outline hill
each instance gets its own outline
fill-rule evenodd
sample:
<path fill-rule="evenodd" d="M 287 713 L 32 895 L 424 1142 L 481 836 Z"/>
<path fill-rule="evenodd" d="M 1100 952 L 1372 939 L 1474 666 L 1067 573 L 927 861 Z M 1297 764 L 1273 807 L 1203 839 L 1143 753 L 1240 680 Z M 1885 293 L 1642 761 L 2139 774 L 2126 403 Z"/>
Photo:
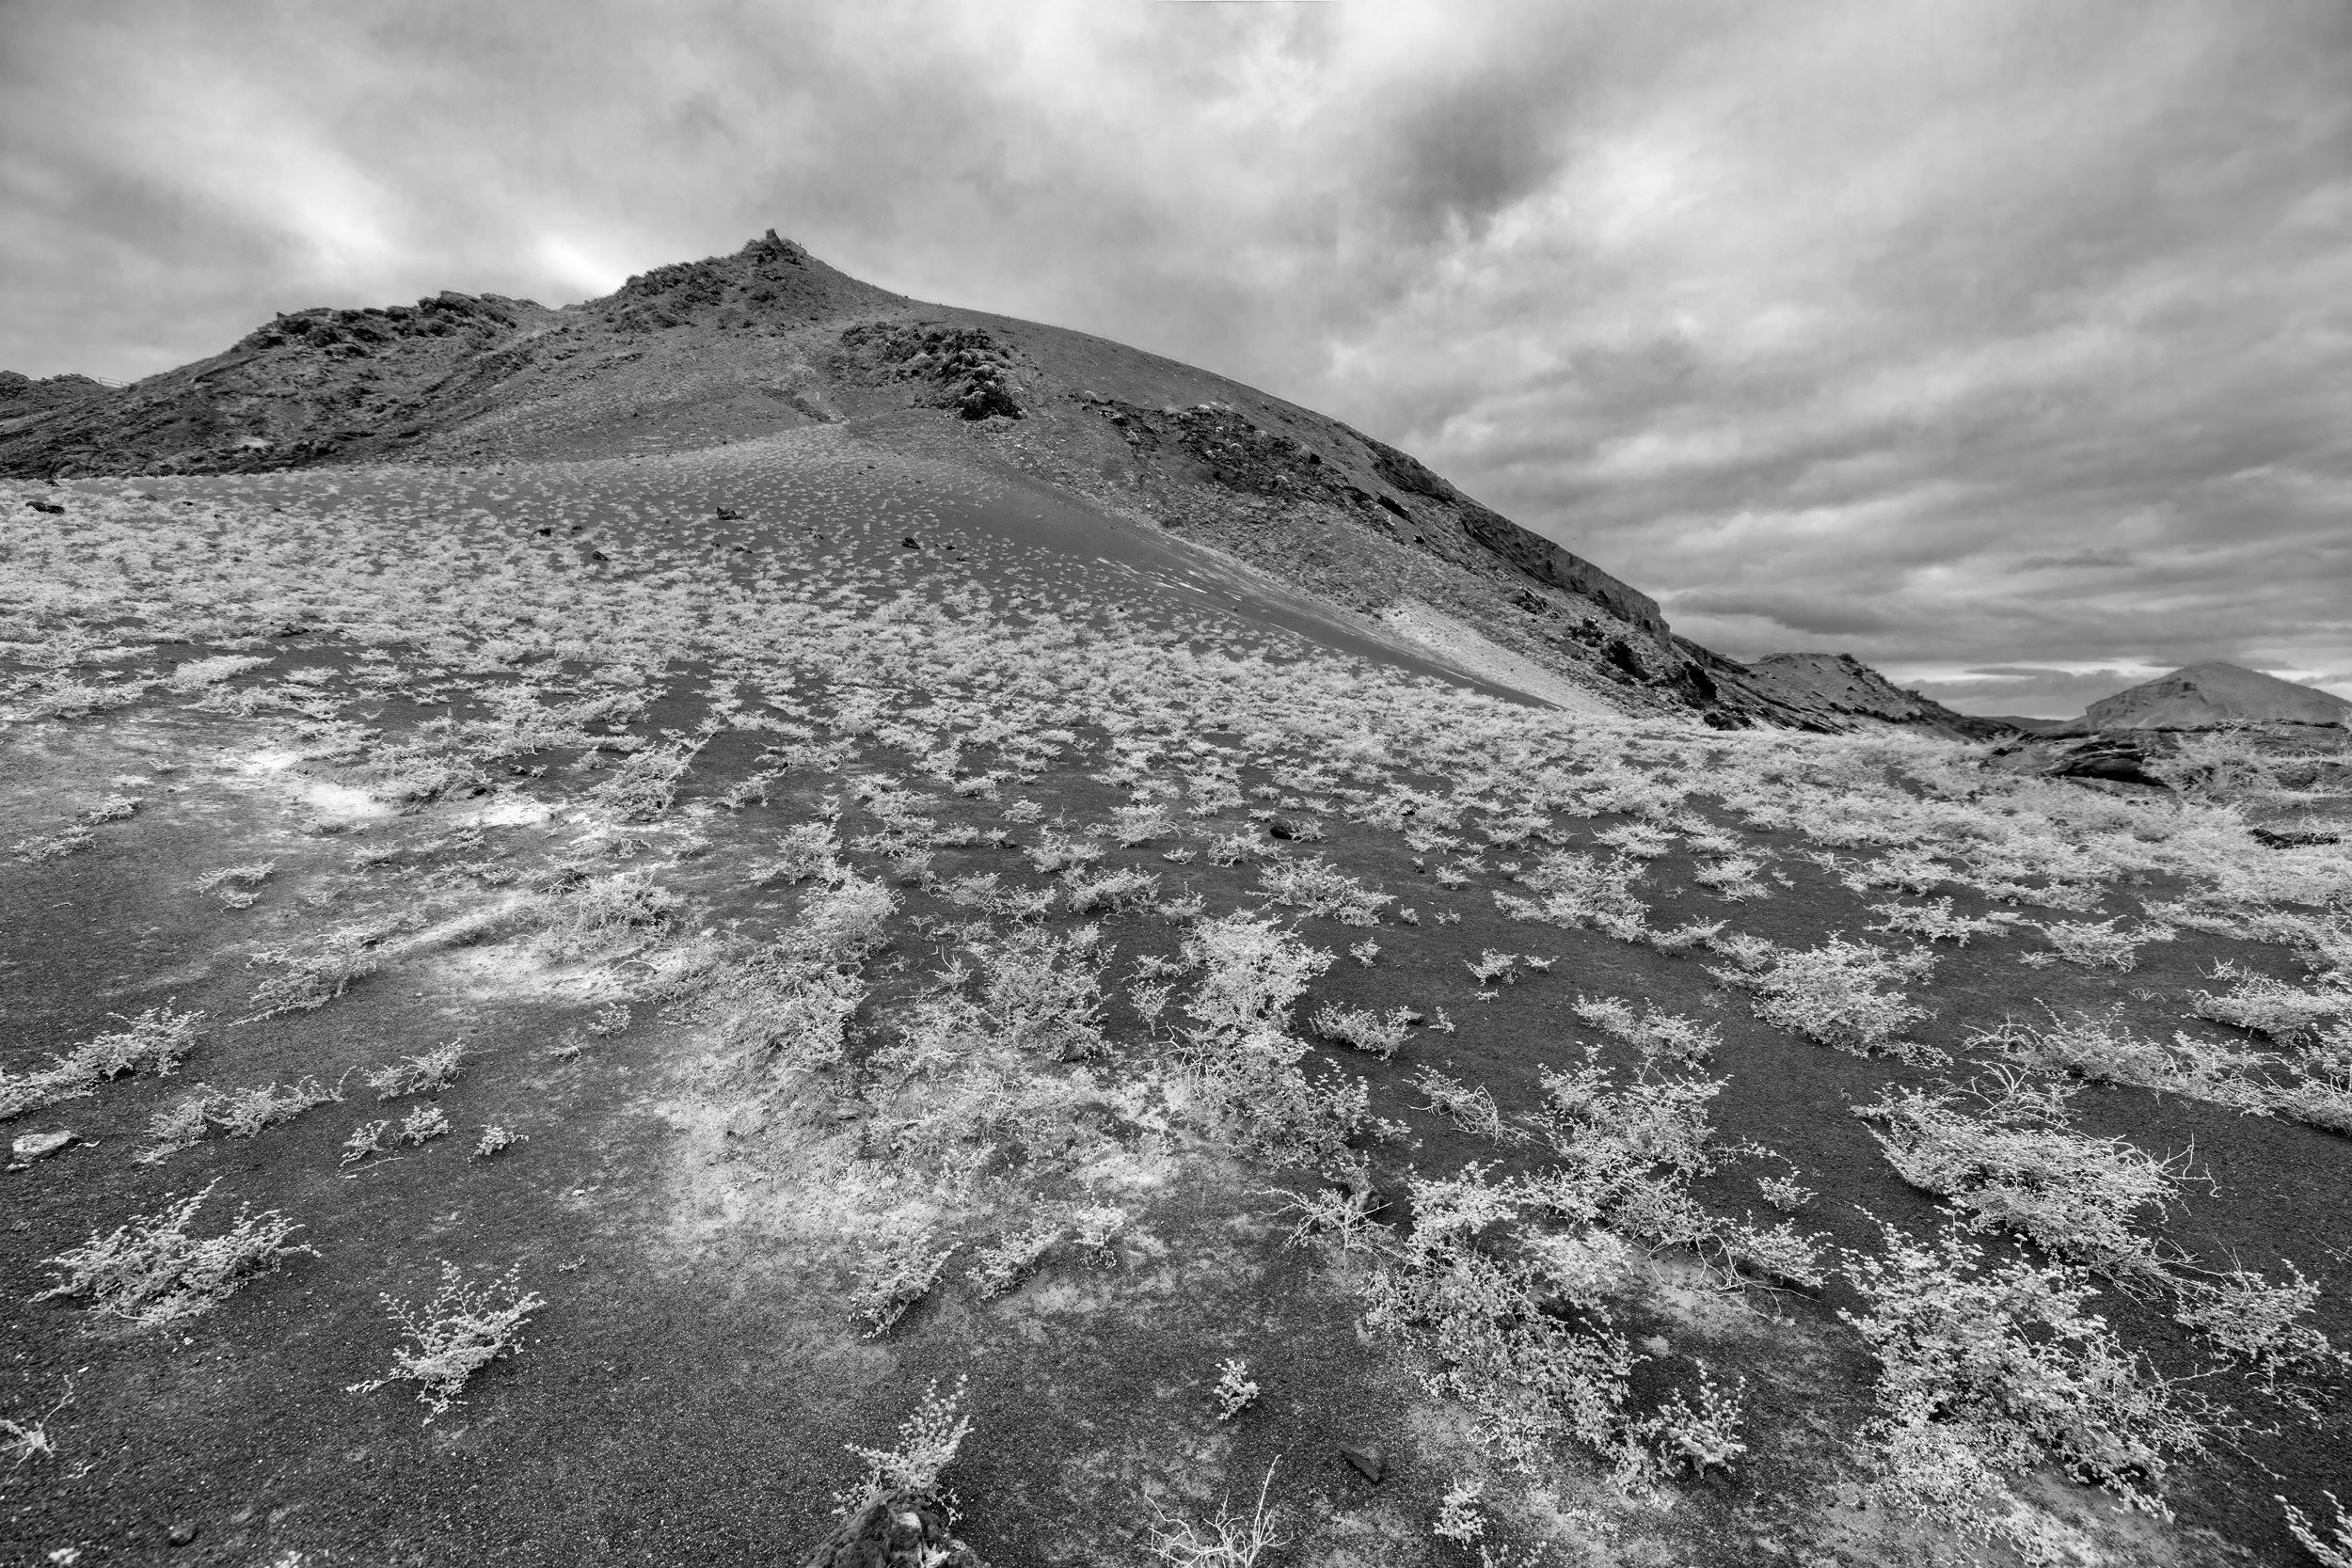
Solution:
<path fill-rule="evenodd" d="M 1408 455 L 1339 423 L 1222 377 L 1081 333 L 903 299 L 846 277 L 771 231 L 733 255 L 655 269 L 604 298 L 557 309 L 501 296 L 446 293 L 407 307 L 307 310 L 277 318 L 219 355 L 117 390 L 55 399 L 0 420 L 0 471 L 23 476 L 249 474 L 327 465 L 470 466 L 681 453 L 832 425 L 883 452 L 1028 475 L 1117 523 L 1140 520 L 1349 618 L 1351 637 L 1540 699 L 1636 713 L 1685 713 L 1724 727 L 1762 722 L 1836 731 L 1884 714 L 1821 694 L 1782 672 L 1766 679 L 1673 635 L 1653 600 L 1601 569 L 1479 504 Z M 1913 702 L 1900 721 L 1944 725 Z"/>
<path fill-rule="evenodd" d="M 2220 661 L 2185 667 L 2090 705 L 2079 723 L 2086 730 L 2198 730 L 2253 724 L 2343 726 L 2352 722 L 2352 703 L 2328 692 Z"/>
<path fill-rule="evenodd" d="M 2005 720 L 1978 718 L 1958 713 L 1917 692 L 1897 688 L 1882 674 L 1850 656 L 1820 653 L 1786 653 L 1766 656 L 1745 667 L 1751 682 L 1792 712 L 1807 716 L 1820 730 L 1849 728 L 1857 721 L 1896 724 L 1968 739 L 1990 739 L 2012 733 L 2018 727 Z"/>
<path fill-rule="evenodd" d="M 1780 710 L 1824 729 L 1741 722 L 1745 672 L 1677 639 L 1630 592 L 1517 539 L 1462 496 L 1343 428 L 1116 344 L 892 301 L 769 242 L 561 312 L 508 301 L 349 344 L 278 326 L 220 375 L 72 395 L 11 430 L 33 477 L 0 479 L 0 1560 L 56 1563 L 1321 1564 L 2281 1564 L 2340 1530 L 2352 1248 L 2352 773 L 2328 756 L 2254 757 L 2233 734 L 2189 737 L 2178 790 L 2095 789 L 2008 773 L 1902 708 L 1838 660 L 1779 665 Z M 398 387 L 413 438 L 329 417 Z M 231 414 L 270 448 L 185 438 Z M 744 375 L 806 366 L 777 398 Z"/>

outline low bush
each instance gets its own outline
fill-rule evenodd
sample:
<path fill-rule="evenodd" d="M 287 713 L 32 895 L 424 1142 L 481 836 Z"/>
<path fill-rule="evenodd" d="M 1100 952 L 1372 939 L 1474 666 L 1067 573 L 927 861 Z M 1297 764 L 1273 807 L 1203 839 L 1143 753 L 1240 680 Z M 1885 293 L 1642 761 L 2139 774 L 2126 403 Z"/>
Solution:
<path fill-rule="evenodd" d="M 607 811 L 625 821 L 647 821 L 666 812 L 675 800 L 678 785 L 700 747 L 696 745 L 675 744 L 643 749 L 626 756 L 610 776 L 583 794 L 583 802 Z"/>
<path fill-rule="evenodd" d="M 1300 911 L 1307 915 L 1331 918 L 1343 924 L 1367 927 L 1378 924 L 1380 908 L 1395 901 L 1392 895 L 1375 893 L 1319 857 L 1276 860 L 1260 868 L 1259 882 L 1277 905 Z"/>
<path fill-rule="evenodd" d="M 2208 1432 L 2202 1407 L 2121 1344 L 2104 1320 L 2086 1309 L 2097 1294 L 2084 1271 L 2062 1263 L 1991 1259 L 1956 1228 L 1926 1243 L 1885 1225 L 1883 1251 L 1849 1257 L 1849 1275 L 1863 1300 L 1863 1310 L 1839 1314 L 1857 1330 L 1877 1361 L 1876 1411 L 1856 1446 L 1891 1506 L 1988 1538 L 2031 1546 L 2037 1514 L 2011 1487 L 2046 1464 L 2080 1482 L 2100 1486 L 2130 1506 L 2169 1518 L 2160 1493 L 2171 1457 L 2198 1451 Z"/>
<path fill-rule="evenodd" d="M 2068 961 L 2089 968 L 2103 968 L 2128 973 L 2137 967 L 2138 946 L 2152 941 L 2171 941 L 2175 934 L 2171 927 L 2158 925 L 2144 925 L 2131 931 L 2118 930 L 2119 916 L 2101 922 L 2042 923 L 2040 927 L 2058 954 Z"/>
<path fill-rule="evenodd" d="M 85 1299 L 97 1310 L 148 1329 L 178 1323 L 208 1312 L 257 1275 L 277 1270 L 286 1257 L 314 1250 L 289 1241 L 300 1227 L 274 1210 L 256 1214 L 244 1205 L 225 1233 L 202 1240 L 190 1235 L 189 1227 L 217 1182 L 154 1214 L 138 1216 L 107 1236 L 93 1232 L 87 1243 L 43 1260 L 64 1275 L 62 1282 L 34 1297 L 35 1302 L 58 1297 Z"/>
<path fill-rule="evenodd" d="M 839 1513 L 850 1513 L 859 1506 L 902 1496 L 930 1497 L 936 1495 L 941 1476 L 956 1456 L 970 1429 L 970 1418 L 961 1412 L 968 1383 L 960 1376 L 953 1391 L 942 1397 L 934 1381 L 927 1386 L 926 1396 L 914 1413 L 900 1424 L 898 1444 L 889 1449 L 845 1445 L 849 1451 L 866 1462 L 867 1475 L 860 1489 L 835 1498 Z"/>
<path fill-rule="evenodd" d="M 654 881 L 651 871 L 622 872 L 582 882 L 541 912 L 544 941 L 552 956 L 564 958 L 612 956 L 664 930 L 684 901 Z"/>
<path fill-rule="evenodd" d="M 419 1055 L 409 1056 L 364 1072 L 363 1081 L 383 1101 L 438 1091 L 452 1085 L 462 1072 L 466 1048 L 462 1040 L 452 1040 Z"/>
<path fill-rule="evenodd" d="M 1924 978 L 1933 962 L 1923 949 L 1899 958 L 1869 945 L 1851 942 L 1835 934 L 1821 946 L 1807 950 L 1775 950 L 1756 968 L 1710 969 L 1720 980 L 1755 992 L 1754 1011 L 1767 1022 L 1816 1042 L 1858 1054 L 1881 1052 L 1908 1059 L 1929 1059 L 1933 1053 L 1898 1037 L 1900 1029 L 1930 1015 L 1908 1001 L 1899 988 L 1903 981 Z"/>
<path fill-rule="evenodd" d="M 1878 1101 L 1854 1108 L 1856 1115 L 1884 1124 L 1875 1133 L 1888 1160 L 1906 1181 L 1956 1206 L 1975 1227 L 2005 1227 L 2031 1239 L 2053 1255 L 2107 1275 L 2146 1282 L 2157 1273 L 2153 1243 L 2134 1227 L 2144 1212 L 2161 1212 L 2175 1196 L 2176 1163 L 2157 1161 L 2122 1139 L 2090 1139 L 2063 1126 L 2063 1096 L 2020 1094 L 2024 1082 L 2011 1076 L 1998 1092 L 1947 1086 L 1932 1094 L 1914 1088 L 1888 1087 Z"/>
<path fill-rule="evenodd" d="M 1490 1090 L 1484 1085 L 1468 1085 L 1424 1064 L 1418 1071 L 1413 1084 L 1428 1100 L 1422 1109 L 1440 1114 L 1463 1131 L 1506 1147 L 1528 1141 L 1526 1131 L 1505 1122 Z"/>
<path fill-rule="evenodd" d="M 2233 982 L 2229 992 L 2196 991 L 2191 1012 L 2197 1017 L 2248 1030 L 2286 1045 L 2314 1038 L 2328 1019 L 2352 1014 L 2352 992 L 2341 990 L 2307 990 L 2225 962 L 2216 965 L 2211 977 Z"/>
<path fill-rule="evenodd" d="M 2286 1267 L 2291 1282 L 2273 1286 L 2259 1273 L 2238 1267 L 2214 1279 L 2180 1281 L 2176 1287 L 2174 1321 L 2203 1335 L 2228 1357 L 2274 1380 L 2282 1374 L 2312 1373 L 2352 1366 L 2352 1358 L 2334 1349 L 2321 1330 L 2305 1322 L 2317 1308 L 2321 1290 L 2290 1263 Z"/>
<path fill-rule="evenodd" d="M 2267 1110 L 2274 1098 L 2262 1070 L 2276 1060 L 2258 1053 L 2177 1033 L 2169 1045 L 2134 1034 L 2120 1003 L 2104 1014 L 2081 1009 L 2065 1018 L 2049 1008 L 2050 1026 L 2043 1028 L 2014 1019 L 1971 1035 L 1968 1045 L 1993 1047 L 2009 1062 L 2033 1070 L 2065 1073 L 2089 1081 L 2170 1091 L 2246 1110 Z"/>
<path fill-rule="evenodd" d="M 1409 1011 L 1400 1007 L 1383 1015 L 1373 1010 L 1332 1004 L 1316 1010 L 1311 1024 L 1322 1037 L 1341 1042 L 1387 1061 L 1392 1059 L 1404 1044 L 1411 1018 Z"/>
<path fill-rule="evenodd" d="M 1928 942 L 1950 941 L 1964 947 L 1971 937 L 1994 935 L 2019 917 L 2000 912 L 1977 919 L 1954 913 L 1952 898 L 1947 895 L 1918 905 L 1891 901 L 1869 906 L 1869 911 L 1882 917 L 1882 924 L 1868 927 Z"/>
<path fill-rule="evenodd" d="M 115 1015 L 125 1028 L 102 1034 L 66 1053 L 53 1056 L 48 1065 L 18 1077 L 0 1071 L 0 1122 L 64 1100 L 91 1094 L 100 1083 L 128 1074 L 169 1075 L 193 1050 L 204 1014 L 153 1006 L 135 1018 Z"/>
<path fill-rule="evenodd" d="M 1064 1226 L 1049 1218 L 1039 1220 L 1024 1227 L 1005 1233 L 994 1244 L 980 1249 L 967 1276 L 977 1293 L 986 1299 L 1009 1292 L 1033 1274 L 1064 1235 Z"/>
<path fill-rule="evenodd" d="M 850 1316 L 866 1325 L 865 1337 L 872 1338 L 885 1332 L 933 1288 L 956 1248 L 952 1245 L 942 1246 L 930 1227 L 911 1225 L 877 1232 L 863 1248 L 849 1297 Z"/>
<path fill-rule="evenodd" d="M 1095 876 L 1084 875 L 1075 870 L 1066 873 L 1066 900 L 1072 912 L 1081 914 L 1103 911 L 1120 912 L 1150 904 L 1156 899 L 1160 885 L 1160 878 L 1133 867 L 1121 867 Z"/>
<path fill-rule="evenodd" d="M 1721 1045 L 1720 1034 L 1712 1025 L 1662 1010 L 1647 1003 L 1638 1016 L 1629 1003 L 1614 997 L 1587 998 L 1580 992 L 1572 1006 L 1575 1015 L 1582 1022 L 1621 1041 L 1637 1046 L 1646 1066 L 1662 1058 L 1690 1068 L 1705 1064 Z"/>
<path fill-rule="evenodd" d="M 1257 1400 L 1261 1392 L 1260 1386 L 1248 1376 L 1248 1364 L 1240 1358 L 1227 1358 L 1219 1363 L 1220 1375 L 1212 1394 L 1216 1416 L 1220 1422 L 1233 1419 Z"/>
<path fill-rule="evenodd" d="M 1597 930 L 1622 941 L 1636 942 L 1646 936 L 1646 908 L 1631 890 L 1646 874 L 1638 863 L 1622 855 L 1605 863 L 1573 850 L 1548 852 L 1517 879 L 1541 896 L 1534 900 L 1499 892 L 1494 895 L 1497 905 L 1511 919 Z"/>
<path fill-rule="evenodd" d="M 419 1384 L 418 1400 L 428 1406 L 427 1424 L 452 1408 L 471 1378 L 497 1359 L 519 1353 L 521 1331 L 533 1314 L 548 1304 L 540 1294 L 520 1291 L 515 1269 L 485 1285 L 469 1287 L 455 1263 L 442 1262 L 440 1286 L 425 1303 L 412 1306 L 385 1293 L 380 1299 L 409 1342 L 395 1348 L 391 1372 L 347 1386 L 347 1393 L 371 1393 L 398 1380 Z"/>
<path fill-rule="evenodd" d="M 293 1011 L 314 1011 L 342 995 L 352 983 L 375 973 L 382 961 L 381 945 L 394 932 L 391 927 L 364 923 L 334 928 L 298 947 L 264 948 L 254 953 L 249 962 L 278 964 L 283 972 L 266 977 L 256 989 L 249 1002 L 260 1019 Z"/>

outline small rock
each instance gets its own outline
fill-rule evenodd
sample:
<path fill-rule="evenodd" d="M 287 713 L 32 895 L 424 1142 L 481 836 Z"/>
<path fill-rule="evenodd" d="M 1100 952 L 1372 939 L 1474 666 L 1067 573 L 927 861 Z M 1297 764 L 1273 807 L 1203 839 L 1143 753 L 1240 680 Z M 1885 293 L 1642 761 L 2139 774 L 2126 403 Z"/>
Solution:
<path fill-rule="evenodd" d="M 743 515 L 739 510 L 728 507 L 721 506 L 716 509 L 714 515 L 716 519 L 724 521 L 742 520 Z"/>
<path fill-rule="evenodd" d="M 77 1135 L 69 1129 L 53 1132 L 23 1134 L 16 1137 L 10 1147 L 14 1161 L 26 1164 L 62 1150 L 75 1142 Z"/>
<path fill-rule="evenodd" d="M 1275 837 L 1287 840 L 1300 840 L 1319 837 L 1320 833 L 1311 823 L 1300 818 L 1276 816 L 1267 822 L 1267 830 Z"/>
<path fill-rule="evenodd" d="M 2342 842 L 2342 834 L 2321 831 L 2277 831 L 2261 828 L 2249 829 L 2249 836 L 2267 847 L 2282 848 L 2328 846 Z"/>
<path fill-rule="evenodd" d="M 1343 1460 L 1371 1481 L 1376 1484 L 1384 1479 L 1386 1472 L 1386 1456 L 1378 1448 L 1340 1445 L 1338 1450 Z"/>
<path fill-rule="evenodd" d="M 200 1527 L 196 1521 L 182 1520 L 171 1523 L 167 1533 L 168 1544 L 174 1546 L 183 1546 L 192 1544 L 199 1533 Z"/>
<path fill-rule="evenodd" d="M 921 546 L 918 540 L 913 536 L 905 536 L 901 542 L 902 547 L 918 550 Z"/>
<path fill-rule="evenodd" d="M 766 1128 L 769 1118 L 767 1107 L 759 1104 L 748 1104 L 740 1107 L 731 1115 L 725 1128 L 725 1135 L 732 1137 L 745 1137 L 755 1135 Z"/>
<path fill-rule="evenodd" d="M 53 515 L 63 515 L 67 508 L 58 503 L 34 499 L 26 502 L 32 509 L 41 513 Z"/>

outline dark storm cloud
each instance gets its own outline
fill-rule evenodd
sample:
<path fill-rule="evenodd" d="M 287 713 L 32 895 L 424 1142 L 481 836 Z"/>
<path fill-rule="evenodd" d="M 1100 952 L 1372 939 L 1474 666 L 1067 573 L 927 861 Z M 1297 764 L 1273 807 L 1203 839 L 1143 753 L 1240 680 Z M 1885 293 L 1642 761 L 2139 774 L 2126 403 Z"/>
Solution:
<path fill-rule="evenodd" d="M 1740 656 L 1824 641 L 1988 711 L 2101 694 L 2167 662 L 2213 657 L 2340 682 L 2352 649 L 2352 11 L 2332 1 L 2026 4 L 1125 6 L 541 4 L 0 7 L 0 366 L 132 375 L 216 351 L 276 309 L 400 299 L 452 287 L 574 299 L 657 263 L 733 247 L 770 224 L 885 288 L 1078 325 L 1238 375 L 1409 447 L 1474 493 L 1659 595 L 1679 628 Z"/>

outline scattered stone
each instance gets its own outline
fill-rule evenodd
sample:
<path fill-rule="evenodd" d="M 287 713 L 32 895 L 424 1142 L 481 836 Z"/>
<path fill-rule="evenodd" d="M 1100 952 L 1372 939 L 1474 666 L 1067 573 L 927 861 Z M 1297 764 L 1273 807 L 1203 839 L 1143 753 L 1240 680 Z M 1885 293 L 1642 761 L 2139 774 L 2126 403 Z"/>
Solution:
<path fill-rule="evenodd" d="M 190 1520 L 181 1520 L 170 1523 L 167 1534 L 168 1544 L 176 1547 L 188 1545 L 196 1540 L 200 1530 L 199 1523 Z"/>
<path fill-rule="evenodd" d="M 901 543 L 902 547 L 918 550 L 921 546 L 919 541 L 914 537 L 910 535 L 902 538 Z"/>
<path fill-rule="evenodd" d="M 739 510 L 723 506 L 716 508 L 714 515 L 719 520 L 725 521 L 741 520 L 744 515 Z"/>
<path fill-rule="evenodd" d="M 11 1153 L 14 1161 L 21 1164 L 27 1164 L 63 1150 L 77 1141 L 77 1134 L 68 1129 L 50 1132 L 19 1135 L 12 1141 Z"/>
<path fill-rule="evenodd" d="M 1342 1444 L 1337 1449 L 1343 1461 L 1375 1485 L 1384 1480 L 1387 1468 L 1386 1455 L 1378 1448 L 1367 1446 L 1359 1447 Z"/>
<path fill-rule="evenodd" d="M 63 515 L 66 509 L 62 504 L 33 498 L 26 502 L 32 509 L 41 513 L 53 515 Z"/>
<path fill-rule="evenodd" d="M 1303 819 L 1277 815 L 1268 821 L 1267 830 L 1274 837 L 1286 840 L 1302 840 L 1315 838 L 1321 836 L 1312 824 Z"/>

